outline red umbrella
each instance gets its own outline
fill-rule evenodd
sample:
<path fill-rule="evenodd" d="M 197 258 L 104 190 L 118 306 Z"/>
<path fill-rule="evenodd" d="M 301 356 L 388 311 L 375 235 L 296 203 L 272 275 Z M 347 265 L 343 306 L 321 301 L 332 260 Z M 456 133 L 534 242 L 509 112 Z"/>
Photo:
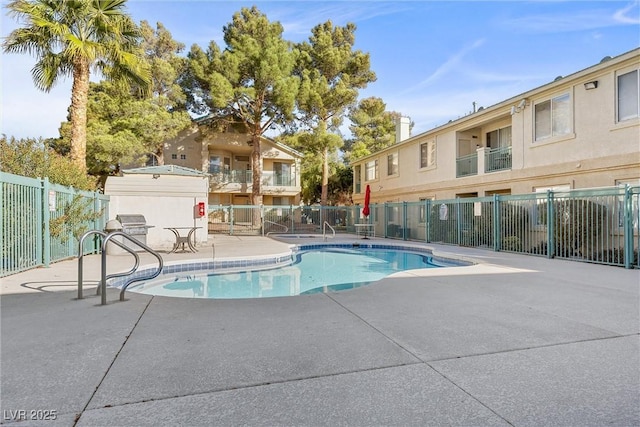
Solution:
<path fill-rule="evenodd" d="M 369 204 L 370 202 L 370 186 L 368 185 L 367 184 L 365 194 L 364 207 L 362 211 L 362 214 L 367 217 L 369 216 L 370 212 Z"/>

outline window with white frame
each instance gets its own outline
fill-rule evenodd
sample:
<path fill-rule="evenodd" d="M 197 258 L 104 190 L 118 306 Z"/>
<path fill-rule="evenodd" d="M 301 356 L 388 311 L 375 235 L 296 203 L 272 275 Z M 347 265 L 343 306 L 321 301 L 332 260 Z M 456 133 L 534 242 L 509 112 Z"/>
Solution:
<path fill-rule="evenodd" d="M 558 136 L 566 135 L 571 132 L 571 100 L 569 92 L 535 105 L 535 140 L 538 141 Z"/>
<path fill-rule="evenodd" d="M 640 117 L 640 70 L 635 70 L 624 74 L 618 75 L 617 80 L 617 104 L 618 122 Z"/>
<path fill-rule="evenodd" d="M 378 179 L 378 159 L 367 162 L 365 165 L 365 181 L 369 181 L 373 180 Z"/>
<path fill-rule="evenodd" d="M 436 165 L 436 144 L 435 140 L 431 140 L 420 145 L 420 167 L 424 168 Z"/>
<path fill-rule="evenodd" d="M 387 175 L 389 176 L 393 175 L 397 175 L 399 171 L 398 155 L 397 151 L 396 153 L 389 154 L 387 157 Z"/>

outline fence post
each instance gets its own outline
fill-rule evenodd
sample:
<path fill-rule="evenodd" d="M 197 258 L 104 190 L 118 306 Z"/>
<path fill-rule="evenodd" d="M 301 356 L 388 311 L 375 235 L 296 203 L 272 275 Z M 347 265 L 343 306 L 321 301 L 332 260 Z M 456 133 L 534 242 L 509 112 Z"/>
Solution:
<path fill-rule="evenodd" d="M 45 267 L 49 267 L 51 259 L 51 239 L 49 223 L 50 221 L 50 214 L 49 197 L 50 185 L 48 177 L 41 180 L 42 189 L 41 196 L 41 202 L 38 208 L 42 210 L 38 218 L 42 218 L 42 238 L 38 239 L 43 245 L 41 253 L 42 253 L 42 262 Z"/>
<path fill-rule="evenodd" d="M 384 233 L 384 237 L 387 238 L 388 236 L 388 211 L 387 203 L 386 201 L 383 205 L 384 212 L 383 214 L 384 222 L 383 220 Z"/>
<path fill-rule="evenodd" d="M 229 230 L 229 234 L 232 235 L 233 235 L 234 214 L 234 212 L 233 205 L 229 205 L 229 223 L 230 221 Z"/>
<path fill-rule="evenodd" d="M 461 218 L 460 205 L 460 197 L 456 198 L 456 222 L 457 234 L 456 232 L 457 238 L 457 245 L 461 246 L 462 238 Z"/>
<path fill-rule="evenodd" d="M 294 231 L 295 220 L 294 219 L 294 205 L 290 205 L 290 213 L 289 218 L 291 227 L 290 228 L 292 234 Z"/>
<path fill-rule="evenodd" d="M 403 211 L 403 240 L 407 240 L 408 239 L 407 230 L 407 203 L 405 200 L 402 205 Z"/>
<path fill-rule="evenodd" d="M 630 185 L 626 184 L 624 192 L 624 200 L 623 204 L 624 208 L 624 267 L 628 269 L 632 268 L 634 253 L 634 249 L 633 238 L 634 234 L 633 223 L 633 205 L 632 201 L 633 197 Z"/>
<path fill-rule="evenodd" d="M 493 194 L 493 216 L 494 220 L 493 227 L 493 241 L 494 251 L 501 251 L 501 237 L 502 233 L 501 228 L 501 212 L 500 205 L 501 201 L 498 194 Z"/>
<path fill-rule="evenodd" d="M 431 199 L 426 199 L 425 202 L 425 230 L 426 234 L 425 238 L 425 242 L 428 243 L 430 242 L 430 233 L 431 211 Z"/>
<path fill-rule="evenodd" d="M 554 199 L 552 190 L 547 190 L 547 254 L 547 258 L 555 258 L 555 212 L 553 204 Z"/>

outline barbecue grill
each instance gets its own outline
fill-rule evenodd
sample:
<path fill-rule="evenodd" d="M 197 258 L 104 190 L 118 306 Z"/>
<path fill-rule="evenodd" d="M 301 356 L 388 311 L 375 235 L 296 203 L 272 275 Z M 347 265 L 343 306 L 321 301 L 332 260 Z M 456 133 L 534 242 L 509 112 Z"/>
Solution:
<path fill-rule="evenodd" d="M 147 244 L 147 239 L 148 229 L 154 227 L 147 225 L 144 215 L 140 214 L 121 214 L 116 216 L 116 220 L 120 222 L 122 226 L 122 231 L 138 241 L 145 245 Z M 140 247 L 127 239 L 124 239 L 124 244 L 128 247 L 135 250 L 141 250 Z"/>

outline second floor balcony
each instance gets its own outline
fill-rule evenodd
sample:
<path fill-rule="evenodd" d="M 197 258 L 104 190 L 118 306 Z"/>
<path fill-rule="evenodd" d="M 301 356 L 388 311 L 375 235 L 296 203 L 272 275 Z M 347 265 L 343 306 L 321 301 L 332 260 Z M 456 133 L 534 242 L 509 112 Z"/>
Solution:
<path fill-rule="evenodd" d="M 461 177 L 477 175 L 480 170 L 482 174 L 512 169 L 512 147 L 510 146 L 495 148 L 481 148 L 475 153 L 456 158 L 456 177 Z"/>
<path fill-rule="evenodd" d="M 512 146 L 504 146 L 506 147 L 493 148 L 489 148 L 485 150 L 485 171 L 486 173 L 498 171 L 503 170 L 508 170 L 512 168 Z"/>
<path fill-rule="evenodd" d="M 477 175 L 478 171 L 478 154 L 476 153 L 471 154 L 459 157 L 456 160 L 456 177 L 461 177 L 473 175 Z"/>
<path fill-rule="evenodd" d="M 223 186 L 227 184 L 240 184 L 251 185 L 253 181 L 253 174 L 251 170 L 221 170 L 210 170 L 210 185 Z M 282 174 L 271 171 L 263 171 L 261 182 L 263 186 L 272 187 L 296 187 L 296 177 L 291 174 Z"/>

